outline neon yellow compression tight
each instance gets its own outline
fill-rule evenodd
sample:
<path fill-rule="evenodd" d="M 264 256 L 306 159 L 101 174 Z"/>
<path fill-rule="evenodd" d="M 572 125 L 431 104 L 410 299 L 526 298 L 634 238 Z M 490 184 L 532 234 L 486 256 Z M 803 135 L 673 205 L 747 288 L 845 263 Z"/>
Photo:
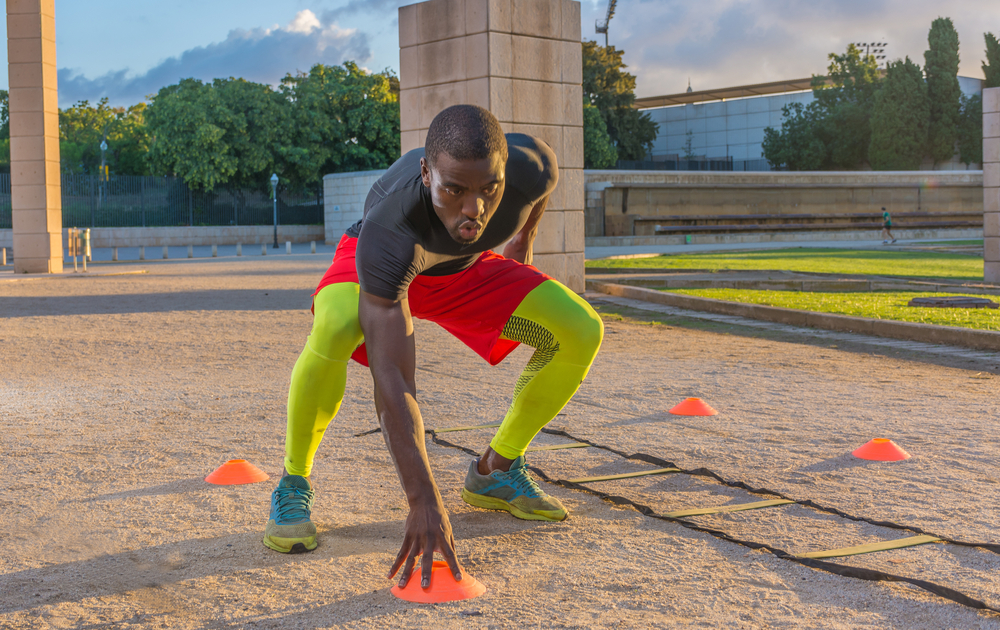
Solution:
<path fill-rule="evenodd" d="M 591 307 L 577 295 L 556 281 L 548 280 L 539 285 L 522 300 L 503 330 L 502 337 L 533 347 L 535 351 L 517 382 L 510 407 L 490 446 L 503 457 L 513 459 L 523 454 L 533 438 L 565 405 L 578 389 L 597 353 L 603 337 L 603 322 Z M 339 283 L 326 286 L 315 296 L 313 329 L 292 372 L 288 403 L 285 468 L 291 474 L 309 476 L 315 455 L 327 427 L 339 409 L 345 392 L 347 360 L 364 339 L 358 319 L 359 284 Z"/>

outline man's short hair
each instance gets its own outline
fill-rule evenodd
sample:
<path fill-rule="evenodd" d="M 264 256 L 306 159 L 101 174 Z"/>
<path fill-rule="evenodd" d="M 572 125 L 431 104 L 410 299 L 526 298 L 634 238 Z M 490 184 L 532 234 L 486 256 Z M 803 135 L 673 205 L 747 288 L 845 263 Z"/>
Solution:
<path fill-rule="evenodd" d="M 425 156 L 432 166 L 440 154 L 444 153 L 458 161 L 487 159 L 498 153 L 504 163 L 507 159 L 508 153 L 506 139 L 498 121 L 494 115 L 487 110 L 479 106 L 463 104 L 448 107 L 435 116 L 429 127 L 425 143 Z"/>

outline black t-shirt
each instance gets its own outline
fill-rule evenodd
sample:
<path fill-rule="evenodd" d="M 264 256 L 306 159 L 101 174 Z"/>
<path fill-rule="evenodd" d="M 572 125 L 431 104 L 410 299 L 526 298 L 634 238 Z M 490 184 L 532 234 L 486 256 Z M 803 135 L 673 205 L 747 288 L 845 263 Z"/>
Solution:
<path fill-rule="evenodd" d="M 508 156 L 505 173 L 505 189 L 498 207 L 476 242 L 464 245 L 453 240 L 433 209 L 430 191 L 423 185 L 420 172 L 420 158 L 424 156 L 424 148 L 412 150 L 395 162 L 373 186 L 366 199 L 363 218 L 346 231 L 347 235 L 358 238 L 356 261 L 360 285 L 366 293 L 397 301 L 405 298 L 410 283 L 419 274 L 437 276 L 457 273 L 470 267 L 482 252 L 495 248 L 514 236 L 525 224 L 534 205 L 554 189 L 558 178 L 558 168 L 555 153 L 543 142 L 525 134 L 507 134 Z"/>

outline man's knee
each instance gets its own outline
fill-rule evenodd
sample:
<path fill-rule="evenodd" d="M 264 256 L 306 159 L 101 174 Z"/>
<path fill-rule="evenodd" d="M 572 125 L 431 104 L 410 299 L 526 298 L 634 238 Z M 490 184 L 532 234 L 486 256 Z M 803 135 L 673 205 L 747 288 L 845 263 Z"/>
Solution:
<path fill-rule="evenodd" d="M 603 340 L 604 326 L 602 319 L 590 305 L 584 302 L 573 311 L 571 316 L 567 317 L 571 343 L 578 346 L 581 351 L 591 355 L 591 360 L 598 350 Z"/>
<path fill-rule="evenodd" d="M 600 317 L 589 304 L 580 298 L 552 313 L 550 325 L 560 349 L 559 355 L 568 362 L 580 365 L 589 365 L 593 360 L 603 340 L 604 326 Z"/>

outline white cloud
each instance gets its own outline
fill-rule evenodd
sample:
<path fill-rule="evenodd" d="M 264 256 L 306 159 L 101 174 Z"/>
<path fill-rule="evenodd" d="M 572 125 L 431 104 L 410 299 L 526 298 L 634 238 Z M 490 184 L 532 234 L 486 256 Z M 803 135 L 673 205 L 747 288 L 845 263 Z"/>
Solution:
<path fill-rule="evenodd" d="M 321 28 L 322 24 L 313 12 L 309 10 L 303 10 L 298 13 L 285 29 L 290 32 L 306 34 L 307 35 L 317 28 Z"/>
<path fill-rule="evenodd" d="M 190 77 L 208 81 L 215 78 L 238 77 L 257 82 L 275 84 L 286 74 L 307 70 L 316 63 L 337 64 L 349 59 L 361 63 L 371 59 L 369 36 L 357 30 L 341 28 L 331 19 L 320 20 L 312 11 L 302 10 L 285 27 L 238 29 L 231 31 L 225 40 L 188 50 L 176 57 L 169 58 L 142 74 L 133 74 L 127 69 L 110 72 L 95 78 L 89 78 L 72 69 L 61 68 L 58 73 L 60 107 L 65 107 L 79 100 L 95 101 L 106 96 L 113 105 L 127 105 L 142 101 L 148 95 L 156 93 L 160 88 Z"/>

